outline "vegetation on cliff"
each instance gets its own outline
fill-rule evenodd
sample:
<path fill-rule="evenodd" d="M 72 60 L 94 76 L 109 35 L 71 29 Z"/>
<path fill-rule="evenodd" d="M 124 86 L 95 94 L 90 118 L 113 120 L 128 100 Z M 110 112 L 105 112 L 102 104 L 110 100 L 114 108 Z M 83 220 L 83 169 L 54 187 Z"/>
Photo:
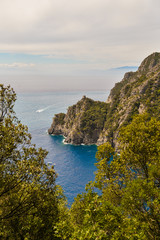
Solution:
<path fill-rule="evenodd" d="M 51 128 L 49 129 L 49 133 L 52 134 L 62 134 L 66 137 L 65 141 L 69 143 L 78 144 L 84 143 L 87 144 L 94 144 L 98 139 L 100 133 L 103 129 L 106 118 L 107 111 L 108 107 L 108 104 L 104 102 L 96 101 L 95 101 L 84 96 L 78 103 L 68 108 L 68 110 L 67 114 L 60 113 L 55 115 Z"/>
<path fill-rule="evenodd" d="M 114 88 L 111 91 L 108 101 L 110 104 L 110 110 L 107 115 L 106 122 L 104 130 L 104 134 L 106 133 L 112 135 L 115 145 L 116 141 L 120 127 L 129 123 L 130 123 L 135 115 L 140 113 L 147 112 L 152 116 L 159 117 L 158 111 L 160 110 L 160 53 L 154 53 L 144 59 L 139 68 L 136 72 L 132 72 L 126 73 L 122 81 L 116 84 Z"/>

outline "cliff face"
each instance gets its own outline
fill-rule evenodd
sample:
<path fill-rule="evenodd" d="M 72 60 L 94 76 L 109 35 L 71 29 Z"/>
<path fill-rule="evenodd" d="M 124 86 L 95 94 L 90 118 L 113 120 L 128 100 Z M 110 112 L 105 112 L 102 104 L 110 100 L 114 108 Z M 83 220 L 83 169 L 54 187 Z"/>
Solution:
<path fill-rule="evenodd" d="M 56 114 L 54 118 L 53 117 L 53 122 L 50 129 L 48 130 L 49 134 L 53 134 L 57 135 L 62 134 L 65 138 L 65 142 L 73 144 L 96 144 L 99 137 L 99 135 L 103 128 L 106 118 L 107 108 L 107 104 L 103 102 L 95 101 L 84 96 L 83 97 L 77 104 L 76 104 L 68 108 L 67 114 Z"/>
<path fill-rule="evenodd" d="M 94 101 L 84 96 L 78 103 L 68 108 L 67 114 L 62 114 L 62 113 L 55 115 L 53 122 L 49 131 L 50 134 L 61 134 L 65 136 L 65 141 L 74 144 L 101 144 L 109 140 L 117 149 L 117 139 L 119 130 L 121 126 L 126 125 L 130 122 L 135 114 L 140 114 L 146 111 L 150 113 L 153 116 L 159 118 L 160 104 L 160 53 L 153 53 L 143 61 L 136 72 L 130 72 L 125 74 L 121 82 L 117 83 L 111 91 L 106 103 L 102 102 Z"/>

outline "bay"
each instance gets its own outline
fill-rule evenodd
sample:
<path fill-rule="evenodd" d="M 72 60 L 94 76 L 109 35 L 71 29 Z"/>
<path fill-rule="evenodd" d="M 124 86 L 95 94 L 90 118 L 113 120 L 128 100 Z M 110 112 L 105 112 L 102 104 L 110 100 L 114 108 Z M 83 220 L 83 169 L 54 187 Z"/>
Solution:
<path fill-rule="evenodd" d="M 41 147 L 47 150 L 49 153 L 45 161 L 50 165 L 54 165 L 56 171 L 58 175 L 56 182 L 57 184 L 61 185 L 63 189 L 68 200 L 68 203 L 71 204 L 78 193 L 82 193 L 85 189 L 85 185 L 90 181 L 94 180 L 94 172 L 97 170 L 94 164 L 96 161 L 95 156 L 97 149 L 97 145 L 85 146 L 84 145 L 78 146 L 66 144 L 63 144 L 63 136 L 51 136 L 47 134 L 47 130 L 51 125 L 54 114 L 62 112 L 66 113 L 68 107 L 74 104 L 79 100 L 85 95 L 90 98 L 101 101 L 105 101 L 110 93 L 107 91 L 72 91 L 70 92 L 27 92 L 17 94 L 17 100 L 14 109 L 18 118 L 25 125 L 27 125 L 32 136 L 32 143 L 36 144 L 37 147 Z"/>

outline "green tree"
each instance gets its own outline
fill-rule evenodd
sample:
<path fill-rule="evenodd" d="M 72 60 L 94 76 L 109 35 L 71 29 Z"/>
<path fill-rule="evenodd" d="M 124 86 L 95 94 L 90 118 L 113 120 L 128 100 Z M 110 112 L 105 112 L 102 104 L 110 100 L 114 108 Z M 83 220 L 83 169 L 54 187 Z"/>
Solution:
<path fill-rule="evenodd" d="M 98 162 L 96 167 L 98 168 L 95 179 L 95 186 L 99 187 L 102 191 L 102 198 L 107 201 L 114 204 L 114 206 L 121 208 L 121 213 L 123 213 L 123 218 L 120 225 L 119 231 L 116 230 L 113 235 L 117 236 L 117 239 L 142 239 L 159 239 L 160 233 L 160 122 L 154 118 L 152 118 L 147 114 L 143 114 L 135 117 L 129 125 L 121 129 L 119 141 L 120 155 L 117 155 L 114 150 L 107 144 L 103 145 L 98 148 L 97 157 Z"/>
<path fill-rule="evenodd" d="M 54 226 L 58 220 L 59 216 L 58 204 L 59 199 L 63 198 L 55 183 L 56 178 L 56 174 L 53 167 L 49 167 L 45 164 L 44 160 L 48 152 L 42 148 L 36 149 L 35 145 L 31 144 L 31 137 L 26 126 L 22 125 L 16 116 L 13 109 L 14 103 L 16 99 L 16 95 L 14 91 L 10 86 L 6 87 L 0 84 L 0 173 L 1 171 L 0 180 L 0 238 L 5 239 L 26 239 L 58 239 L 55 235 Z"/>
<path fill-rule="evenodd" d="M 144 239 L 159 239 L 160 233 L 160 121 L 156 120 L 155 118 L 151 118 L 148 114 L 144 114 L 138 116 L 134 118 L 131 124 L 121 130 L 120 137 L 121 157 L 126 164 L 135 174 L 135 178 L 127 182 L 121 204 L 125 212 L 132 220 L 132 230 L 133 230 L 134 226 L 138 232 L 144 233 Z M 133 224 L 134 219 L 135 224 Z"/>
<path fill-rule="evenodd" d="M 90 183 L 86 188 L 86 192 L 78 195 L 60 225 L 57 226 L 57 230 L 61 239 L 80 240 L 78 239 L 107 240 L 158 240 L 160 235 L 160 122 L 154 118 L 151 118 L 148 114 L 144 114 L 135 117 L 129 126 L 121 128 L 119 142 L 120 154 L 116 153 L 114 148 L 108 143 L 99 146 L 96 156 L 97 160 L 97 171 L 95 177 L 95 181 Z M 94 189 L 95 187 L 99 188 L 102 194 L 97 194 Z"/>

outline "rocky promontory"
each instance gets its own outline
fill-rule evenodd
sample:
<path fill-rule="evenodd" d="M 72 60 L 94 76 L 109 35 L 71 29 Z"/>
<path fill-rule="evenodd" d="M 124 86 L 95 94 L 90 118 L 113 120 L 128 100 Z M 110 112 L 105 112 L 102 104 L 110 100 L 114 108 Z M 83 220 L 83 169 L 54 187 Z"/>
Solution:
<path fill-rule="evenodd" d="M 83 96 L 83 98 L 76 104 L 68 108 L 67 114 L 59 113 L 61 114 L 56 114 L 54 118 L 53 117 L 53 122 L 49 130 L 48 129 L 49 134 L 60 135 L 64 135 L 65 139 L 65 142 L 73 144 L 87 144 L 85 145 L 92 144 L 96 144 L 100 134 L 103 129 L 104 123 L 106 119 L 107 109 L 107 103 L 98 101 L 95 101 L 86 97 L 87 96 Z"/>
<path fill-rule="evenodd" d="M 111 91 L 109 96 L 106 102 L 95 101 L 84 96 L 78 103 L 68 108 L 67 114 L 62 113 L 54 115 L 53 122 L 49 130 L 48 129 L 49 134 L 64 135 L 65 139 L 65 142 L 73 144 L 95 144 L 99 145 L 109 140 L 113 146 L 117 147 L 117 139 L 120 127 L 121 127 L 130 123 L 135 115 L 147 112 L 151 115 L 159 118 L 160 106 L 160 53 L 156 52 L 145 58 L 136 72 L 130 72 L 125 74 L 121 82 L 117 83 Z"/>

